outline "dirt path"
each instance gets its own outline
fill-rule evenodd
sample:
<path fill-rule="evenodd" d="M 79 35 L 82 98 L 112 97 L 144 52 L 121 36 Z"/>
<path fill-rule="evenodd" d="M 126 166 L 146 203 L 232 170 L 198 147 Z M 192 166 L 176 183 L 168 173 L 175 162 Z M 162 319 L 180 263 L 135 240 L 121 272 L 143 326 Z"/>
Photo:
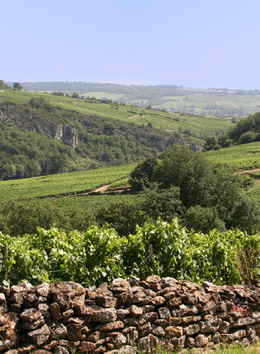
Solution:
<path fill-rule="evenodd" d="M 70 195 L 66 195 L 64 196 L 65 198 L 72 197 L 82 196 L 86 196 L 92 193 L 99 192 L 104 192 L 109 188 L 110 184 L 109 185 L 105 185 L 89 192 L 77 194 Z"/>
<path fill-rule="evenodd" d="M 253 172 L 259 172 L 260 170 L 260 168 L 256 169 L 248 170 L 245 170 L 240 172 L 236 172 L 236 174 L 247 174 Z"/>

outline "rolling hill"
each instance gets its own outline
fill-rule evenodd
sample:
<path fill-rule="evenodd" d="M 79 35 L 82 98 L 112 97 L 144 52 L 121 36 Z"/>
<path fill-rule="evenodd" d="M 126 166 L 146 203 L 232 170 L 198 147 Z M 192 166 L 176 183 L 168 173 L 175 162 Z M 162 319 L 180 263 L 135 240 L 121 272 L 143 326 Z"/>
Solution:
<path fill-rule="evenodd" d="M 125 85 L 78 82 L 23 82 L 22 85 L 25 90 L 44 92 L 50 92 L 57 91 L 70 94 L 77 92 L 85 97 L 95 97 L 99 99 L 106 99 L 115 101 L 129 105 L 138 105 L 144 108 L 148 106 L 157 109 L 163 109 L 172 112 L 182 112 L 203 115 L 221 116 L 230 117 L 248 116 L 260 110 L 260 94 L 259 90 L 229 90 L 224 88 L 220 89 L 203 89 L 185 88 L 181 86 L 171 85 L 142 86 L 134 85 Z"/>
<path fill-rule="evenodd" d="M 0 179 L 7 179 L 20 178 L 94 168 L 109 165 L 115 165 L 136 162 L 150 156 L 155 156 L 173 143 L 188 144 L 194 150 L 200 150 L 204 144 L 207 137 L 213 135 L 220 135 L 227 131 L 233 125 L 230 121 L 183 114 L 176 114 L 150 109 L 144 109 L 138 106 L 128 106 L 109 101 L 77 98 L 22 91 L 3 89 L 0 93 Z"/>

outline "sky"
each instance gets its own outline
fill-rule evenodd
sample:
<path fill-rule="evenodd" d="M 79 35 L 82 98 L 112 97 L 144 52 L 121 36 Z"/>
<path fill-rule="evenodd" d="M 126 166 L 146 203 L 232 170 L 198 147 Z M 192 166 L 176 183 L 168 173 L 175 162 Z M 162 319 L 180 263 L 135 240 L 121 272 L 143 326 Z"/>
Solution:
<path fill-rule="evenodd" d="M 1 51 L 0 60 L 0 79 L 9 82 L 82 81 L 89 82 L 143 85 L 180 85 L 197 88 L 260 89 L 260 0 L 72 0 L 0 0 L 1 27 L 0 36 Z"/>

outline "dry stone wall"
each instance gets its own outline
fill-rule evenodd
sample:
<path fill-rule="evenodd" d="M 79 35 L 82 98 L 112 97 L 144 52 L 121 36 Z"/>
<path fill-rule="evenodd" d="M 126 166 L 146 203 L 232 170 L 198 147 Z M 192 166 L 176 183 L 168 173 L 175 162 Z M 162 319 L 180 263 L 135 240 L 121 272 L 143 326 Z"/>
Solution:
<path fill-rule="evenodd" d="M 181 282 L 169 277 L 162 279 L 156 276 L 150 276 L 144 282 L 137 278 L 132 278 L 129 282 L 122 279 L 115 279 L 110 286 L 106 282 L 93 291 L 86 289 L 74 282 L 55 282 L 50 285 L 46 284 L 35 286 L 24 284 L 13 286 L 9 289 L 0 286 L 0 351 L 4 353 L 21 354 L 37 352 L 39 354 L 67 354 L 72 352 L 83 353 L 118 353 L 134 353 L 139 350 L 143 352 L 152 352 L 159 346 L 163 346 L 169 350 L 178 350 L 186 347 L 205 348 L 212 347 L 220 343 L 227 343 L 237 341 L 247 344 L 257 341 L 260 330 L 260 284 L 245 286 L 217 286 L 206 281 L 201 286 L 185 281 Z"/>

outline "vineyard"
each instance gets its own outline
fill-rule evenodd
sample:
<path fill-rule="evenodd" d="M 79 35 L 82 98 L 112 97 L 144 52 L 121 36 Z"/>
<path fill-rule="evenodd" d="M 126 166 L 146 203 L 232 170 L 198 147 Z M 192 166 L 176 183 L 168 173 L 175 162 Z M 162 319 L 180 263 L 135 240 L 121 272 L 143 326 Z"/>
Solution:
<path fill-rule="evenodd" d="M 86 193 L 104 185 L 108 185 L 127 177 L 137 164 L 129 164 L 131 165 L 116 166 L 78 172 L 74 172 L 45 176 L 23 179 L 18 180 L 0 181 L 0 202 L 7 201 L 13 199 L 21 199 L 45 197 L 49 197 L 61 195 L 75 195 L 81 193 Z"/>
<path fill-rule="evenodd" d="M 232 170 L 237 172 L 240 171 L 256 169 L 260 168 L 260 142 L 256 142 L 252 143 L 244 144 L 240 145 L 236 145 L 228 148 L 224 148 L 219 150 L 212 150 L 205 153 L 205 157 L 211 161 L 212 163 L 217 164 L 229 166 Z"/>
<path fill-rule="evenodd" d="M 82 233 L 74 231 L 68 233 L 54 228 L 49 230 L 39 229 L 37 233 L 13 238 L 0 233 L 0 246 L 2 250 L 7 242 L 9 249 L 8 259 L 2 263 L 1 272 L 1 278 L 12 284 L 27 281 L 33 284 L 44 282 L 51 282 L 58 279 L 66 281 L 71 280 L 78 282 L 88 287 L 92 287 L 105 281 L 110 281 L 118 276 L 128 278 L 133 275 L 144 278 L 151 274 L 163 277 L 170 276 L 180 279 L 186 279 L 198 283 L 204 280 L 210 281 L 220 284 L 235 284 L 247 282 L 248 277 L 258 277 L 260 262 L 259 257 L 260 235 L 250 236 L 239 231 L 235 232 L 231 231 L 221 232 L 213 231 L 209 234 L 196 233 L 179 227 L 176 219 L 170 224 L 159 220 L 156 224 L 146 224 L 142 227 L 137 227 L 136 233 L 125 237 L 120 237 L 114 229 L 93 227 Z"/>

